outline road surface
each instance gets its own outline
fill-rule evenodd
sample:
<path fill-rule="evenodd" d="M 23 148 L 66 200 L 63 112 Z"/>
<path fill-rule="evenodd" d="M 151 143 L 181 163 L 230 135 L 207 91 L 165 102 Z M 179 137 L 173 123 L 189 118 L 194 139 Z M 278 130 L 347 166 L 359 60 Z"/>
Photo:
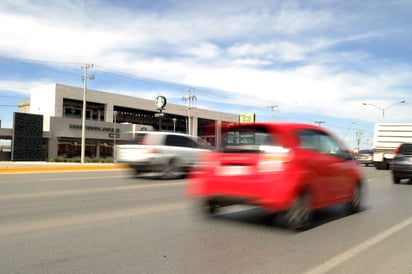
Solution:
<path fill-rule="evenodd" d="M 392 185 L 390 172 L 369 167 L 362 167 L 367 178 L 366 207 L 361 213 L 347 216 L 342 205 L 322 210 L 315 214 L 313 228 L 303 232 L 295 232 L 271 225 L 271 217 L 255 207 L 230 207 L 217 217 L 204 218 L 195 207 L 195 202 L 185 196 L 186 180 L 159 180 L 152 178 L 132 178 L 127 170 L 68 171 L 25 173 L 0 173 L 0 264 L 2 273 L 412 273 L 412 184 Z"/>

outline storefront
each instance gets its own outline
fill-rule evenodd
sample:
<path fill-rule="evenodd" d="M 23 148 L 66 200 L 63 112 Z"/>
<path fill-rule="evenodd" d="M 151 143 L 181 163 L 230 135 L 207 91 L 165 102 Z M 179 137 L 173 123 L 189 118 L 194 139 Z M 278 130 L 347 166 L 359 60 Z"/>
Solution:
<path fill-rule="evenodd" d="M 189 113 L 187 106 L 168 103 L 159 107 L 154 100 L 150 100 L 128 96 L 87 89 L 85 116 L 85 157 L 104 159 L 113 157 L 115 144 L 124 140 L 133 140 L 135 132 L 147 130 L 168 131 L 187 133 L 203 138 L 211 144 L 218 145 L 221 125 L 239 121 L 239 116 L 210 110 L 191 107 Z M 19 113 L 25 113 L 33 115 L 41 115 L 43 119 L 43 144 L 37 144 L 44 153 L 44 160 L 51 160 L 57 158 L 73 158 L 81 156 L 83 95 L 84 89 L 77 87 L 69 86 L 56 83 L 31 90 L 31 99 L 25 101 L 24 108 L 19 109 Z M 11 129 L 9 135 L 3 136 L 4 139 L 12 139 Z"/>
<path fill-rule="evenodd" d="M 104 159 L 113 157 L 113 148 L 115 143 L 120 141 L 133 139 L 134 132 L 145 130 L 153 130 L 153 126 L 147 125 L 126 124 L 118 123 L 108 123 L 100 121 L 96 121 L 86 120 L 85 131 L 85 157 L 93 159 L 96 158 Z M 80 157 L 81 151 L 81 143 L 82 129 L 81 120 L 73 118 L 68 118 L 50 117 L 50 138 L 48 138 L 48 158 L 51 159 L 58 157 L 65 158 L 75 158 Z"/>

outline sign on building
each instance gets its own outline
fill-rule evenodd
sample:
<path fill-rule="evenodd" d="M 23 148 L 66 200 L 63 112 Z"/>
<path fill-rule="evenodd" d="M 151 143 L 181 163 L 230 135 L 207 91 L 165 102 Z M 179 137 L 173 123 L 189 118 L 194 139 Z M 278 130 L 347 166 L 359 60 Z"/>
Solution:
<path fill-rule="evenodd" d="M 251 123 L 255 122 L 255 113 L 245 113 L 240 115 L 239 116 L 239 122 L 242 123 Z"/>

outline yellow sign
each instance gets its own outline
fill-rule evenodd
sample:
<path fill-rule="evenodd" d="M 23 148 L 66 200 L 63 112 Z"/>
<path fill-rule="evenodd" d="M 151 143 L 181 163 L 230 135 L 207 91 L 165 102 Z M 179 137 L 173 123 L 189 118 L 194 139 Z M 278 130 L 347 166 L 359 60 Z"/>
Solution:
<path fill-rule="evenodd" d="M 251 123 L 255 122 L 255 113 L 247 113 L 239 115 L 239 122 L 242 123 Z"/>

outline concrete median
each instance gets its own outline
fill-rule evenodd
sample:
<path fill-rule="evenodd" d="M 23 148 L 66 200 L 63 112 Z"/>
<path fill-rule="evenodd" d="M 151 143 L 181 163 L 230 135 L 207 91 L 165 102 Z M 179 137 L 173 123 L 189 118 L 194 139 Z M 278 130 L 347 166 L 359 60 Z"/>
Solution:
<path fill-rule="evenodd" d="M 119 164 L 91 164 L 69 163 L 53 163 L 21 162 L 0 162 L 0 173 L 25 173 L 48 172 L 59 172 L 82 171 L 88 171 L 121 170 L 125 170 L 129 168 L 125 165 Z"/>

